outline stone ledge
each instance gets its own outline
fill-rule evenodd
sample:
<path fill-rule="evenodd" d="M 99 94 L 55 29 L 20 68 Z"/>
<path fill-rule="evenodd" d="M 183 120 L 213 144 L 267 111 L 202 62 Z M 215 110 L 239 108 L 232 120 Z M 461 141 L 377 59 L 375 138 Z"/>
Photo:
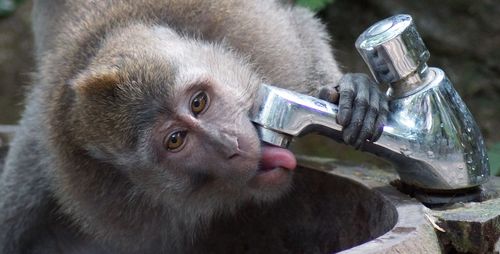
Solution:
<path fill-rule="evenodd" d="M 500 253 L 500 198 L 497 196 L 493 198 L 482 202 L 459 203 L 443 210 L 433 210 L 433 216 L 438 220 L 437 224 L 444 229 L 445 232 L 437 232 L 440 241 L 446 249 L 450 249 L 454 251 L 469 253 Z M 482 186 L 490 191 L 500 192 L 500 177 L 492 177 L 488 183 Z"/>

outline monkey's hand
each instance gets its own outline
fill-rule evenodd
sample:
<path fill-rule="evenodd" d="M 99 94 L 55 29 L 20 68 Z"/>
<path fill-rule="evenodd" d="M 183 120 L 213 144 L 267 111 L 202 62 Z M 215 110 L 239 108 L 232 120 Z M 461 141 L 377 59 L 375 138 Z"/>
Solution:
<path fill-rule="evenodd" d="M 359 73 L 350 73 L 343 76 L 337 85 L 333 86 L 326 86 L 320 89 L 319 98 L 332 102 L 339 105 L 339 109 L 337 117 L 337 122 L 343 126 L 343 138 L 345 143 L 352 145 L 358 148 L 366 141 L 373 142 L 377 140 L 382 134 L 384 124 L 386 123 L 388 110 L 388 104 L 386 96 L 380 92 L 377 86 L 367 75 Z"/>

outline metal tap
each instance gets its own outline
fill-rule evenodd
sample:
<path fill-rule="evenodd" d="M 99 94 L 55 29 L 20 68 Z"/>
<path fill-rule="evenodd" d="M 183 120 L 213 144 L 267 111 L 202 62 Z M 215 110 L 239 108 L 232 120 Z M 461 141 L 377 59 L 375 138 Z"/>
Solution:
<path fill-rule="evenodd" d="M 379 156 L 393 163 L 402 181 L 407 184 L 431 191 L 440 191 L 465 189 L 484 184 L 489 178 L 489 164 L 483 138 L 471 114 L 445 74 L 441 69 L 427 67 L 426 62 L 430 56 L 409 15 L 397 15 L 376 23 L 359 36 L 356 42 L 356 46 L 377 82 L 389 86 L 387 93 L 390 100 L 388 121 L 379 140 L 373 143 L 364 143 L 363 150 Z M 292 138 L 313 132 L 322 134 L 342 143 L 342 127 L 336 121 L 338 107 L 328 102 L 309 96 L 263 84 L 249 116 L 256 125 L 261 141 L 287 148 Z"/>

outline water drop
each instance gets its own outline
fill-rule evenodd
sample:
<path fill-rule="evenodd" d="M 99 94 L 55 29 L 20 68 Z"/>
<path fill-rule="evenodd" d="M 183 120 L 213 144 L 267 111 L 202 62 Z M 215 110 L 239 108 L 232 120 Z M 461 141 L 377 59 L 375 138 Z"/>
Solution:
<path fill-rule="evenodd" d="M 427 156 L 430 158 L 434 158 L 434 153 L 431 151 L 427 151 Z"/>
<path fill-rule="evenodd" d="M 408 150 L 410 149 L 406 146 L 402 146 L 401 148 L 400 146 L 400 153 L 405 156 L 407 157 L 413 154 L 413 152 Z"/>

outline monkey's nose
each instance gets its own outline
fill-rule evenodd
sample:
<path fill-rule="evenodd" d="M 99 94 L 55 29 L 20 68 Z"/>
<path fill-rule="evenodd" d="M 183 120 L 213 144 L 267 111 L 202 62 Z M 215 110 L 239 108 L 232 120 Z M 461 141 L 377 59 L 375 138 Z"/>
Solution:
<path fill-rule="evenodd" d="M 238 138 L 236 138 L 236 149 L 228 158 L 228 159 L 232 159 L 237 157 L 239 156 L 241 151 L 240 148 L 240 143 Z"/>
<path fill-rule="evenodd" d="M 237 153 L 235 153 L 231 155 L 227 158 L 229 159 L 232 159 L 237 157 L 240 155 Z"/>
<path fill-rule="evenodd" d="M 228 159 L 232 159 L 241 155 L 241 150 L 240 150 L 238 137 L 236 134 L 228 132 L 227 131 L 218 129 L 212 126 L 205 126 L 204 130 L 207 140 L 206 140 L 214 150 L 220 153 L 224 158 Z"/>
<path fill-rule="evenodd" d="M 226 150 L 222 152 L 226 155 L 227 160 L 228 159 L 232 159 L 237 157 L 241 154 L 240 153 L 238 138 L 236 137 L 230 137 L 229 142 L 226 143 L 227 145 L 224 150 Z"/>
<path fill-rule="evenodd" d="M 219 140 L 216 145 L 216 149 L 223 154 L 224 157 L 228 159 L 232 159 L 239 156 L 240 155 L 239 144 L 238 138 L 236 136 L 222 132 L 221 132 L 219 136 Z"/>

